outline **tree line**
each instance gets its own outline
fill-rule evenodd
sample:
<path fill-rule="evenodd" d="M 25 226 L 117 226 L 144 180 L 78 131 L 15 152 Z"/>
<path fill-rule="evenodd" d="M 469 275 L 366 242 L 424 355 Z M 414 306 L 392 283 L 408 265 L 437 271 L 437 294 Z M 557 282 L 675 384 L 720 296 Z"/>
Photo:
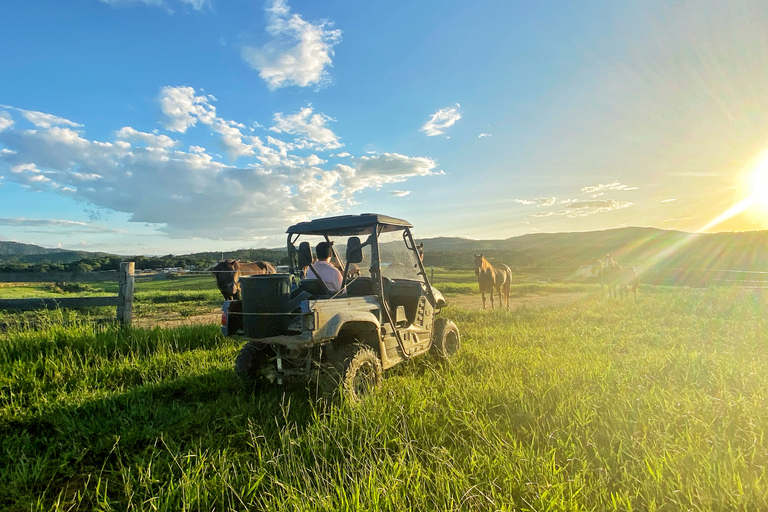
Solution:
<path fill-rule="evenodd" d="M 112 255 L 89 257 L 70 262 L 39 262 L 33 263 L 14 261 L 0 262 L 0 272 L 8 273 L 15 272 L 70 272 L 77 273 L 119 270 L 121 261 L 134 261 L 136 270 L 148 270 L 174 268 L 204 270 L 218 262 L 222 256 L 226 259 L 231 258 L 247 261 L 263 260 L 268 261 L 276 265 L 287 264 L 287 256 L 284 250 L 272 249 L 245 249 L 220 253 L 210 252 L 179 256 L 170 254 L 163 256 L 120 256 Z"/>

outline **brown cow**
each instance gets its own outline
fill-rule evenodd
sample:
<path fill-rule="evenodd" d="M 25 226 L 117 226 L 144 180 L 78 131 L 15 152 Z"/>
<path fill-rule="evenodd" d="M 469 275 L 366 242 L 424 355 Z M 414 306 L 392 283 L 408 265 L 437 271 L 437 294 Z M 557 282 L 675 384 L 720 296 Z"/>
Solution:
<path fill-rule="evenodd" d="M 239 280 L 240 276 L 263 274 L 272 274 L 276 273 L 276 269 L 271 263 L 263 261 L 249 262 L 245 263 L 232 259 L 228 259 L 219 262 L 213 269 L 214 275 L 216 279 L 217 285 L 225 300 L 241 300 L 241 292 Z"/>

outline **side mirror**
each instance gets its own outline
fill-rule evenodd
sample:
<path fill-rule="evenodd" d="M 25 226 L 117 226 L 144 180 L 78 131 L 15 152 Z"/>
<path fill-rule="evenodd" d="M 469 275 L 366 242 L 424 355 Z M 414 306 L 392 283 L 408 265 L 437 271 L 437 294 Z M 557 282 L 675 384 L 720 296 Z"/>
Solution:
<path fill-rule="evenodd" d="M 304 268 L 312 263 L 312 259 L 311 248 L 309 242 L 304 241 L 299 244 L 298 253 L 298 265 L 300 269 L 304 269 Z"/>
<path fill-rule="evenodd" d="M 347 240 L 346 259 L 348 264 L 353 263 L 357 264 L 363 261 L 362 245 L 359 237 L 352 236 Z"/>

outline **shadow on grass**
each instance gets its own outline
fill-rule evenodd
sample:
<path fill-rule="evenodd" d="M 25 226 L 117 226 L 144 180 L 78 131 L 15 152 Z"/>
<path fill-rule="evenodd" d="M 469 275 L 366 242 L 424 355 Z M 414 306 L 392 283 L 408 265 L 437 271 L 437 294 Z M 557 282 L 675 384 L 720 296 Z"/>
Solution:
<path fill-rule="evenodd" d="M 46 502 L 79 491 L 87 478 L 96 478 L 105 472 L 116 477 L 120 467 L 142 464 L 165 451 L 161 458 L 170 460 L 196 453 L 248 453 L 254 434 L 276 450 L 280 443 L 280 435 L 286 428 L 301 431 L 317 417 L 311 393 L 303 387 L 270 386 L 256 391 L 245 389 L 232 370 L 217 369 L 200 375 L 181 378 L 155 385 L 145 385 L 101 399 L 75 405 L 58 407 L 25 420 L 11 420 L 0 426 L 0 452 L 6 460 L 15 461 L 13 466 L 0 467 L 0 508 L 11 510 L 27 510 L 43 495 Z"/>

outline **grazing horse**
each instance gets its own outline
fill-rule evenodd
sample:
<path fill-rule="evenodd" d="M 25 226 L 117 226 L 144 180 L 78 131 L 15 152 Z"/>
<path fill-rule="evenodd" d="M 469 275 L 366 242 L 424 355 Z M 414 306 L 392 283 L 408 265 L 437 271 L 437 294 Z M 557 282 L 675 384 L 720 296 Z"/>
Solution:
<path fill-rule="evenodd" d="M 219 262 L 213 269 L 217 284 L 225 300 L 241 300 L 241 290 L 239 280 L 240 276 L 263 274 L 273 274 L 277 272 L 275 268 L 270 262 L 260 261 L 245 263 L 232 259 L 228 259 Z"/>
<path fill-rule="evenodd" d="M 610 258 L 605 261 L 596 259 L 593 265 L 592 273 L 599 275 L 601 287 L 608 286 L 609 294 L 611 297 L 624 296 L 628 296 L 630 286 L 632 290 L 634 298 L 637 299 L 637 289 L 639 285 L 639 276 L 636 270 L 633 266 L 629 266 L 623 267 Z"/>
<path fill-rule="evenodd" d="M 490 292 L 490 296 L 491 308 L 494 309 L 494 287 L 499 295 L 500 308 L 502 304 L 502 288 L 503 290 L 507 309 L 509 309 L 509 295 L 512 276 L 511 269 L 506 265 L 502 265 L 497 269 L 493 267 L 481 253 L 480 255 L 474 254 L 475 271 L 478 281 L 483 303 L 484 310 L 486 306 L 485 295 L 486 291 Z"/>

